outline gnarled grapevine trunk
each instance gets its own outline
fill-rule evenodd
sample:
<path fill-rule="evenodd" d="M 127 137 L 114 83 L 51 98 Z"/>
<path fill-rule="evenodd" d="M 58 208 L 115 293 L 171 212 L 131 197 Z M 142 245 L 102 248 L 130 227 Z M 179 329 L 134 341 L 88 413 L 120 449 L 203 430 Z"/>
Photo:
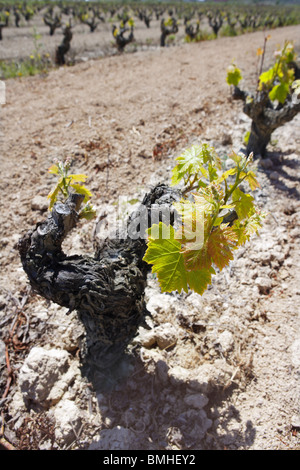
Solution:
<path fill-rule="evenodd" d="M 64 65 L 65 63 L 65 56 L 70 49 L 70 44 L 73 36 L 72 31 L 71 25 L 67 25 L 64 29 L 63 35 L 63 39 L 60 45 L 56 48 L 55 63 L 58 65 Z"/>
<path fill-rule="evenodd" d="M 83 361 L 90 374 L 94 370 L 111 367 L 119 358 L 143 322 L 147 313 L 144 301 L 144 292 L 149 266 L 142 260 L 146 250 L 146 241 L 144 237 L 134 239 L 127 234 L 126 238 L 106 239 L 93 257 L 76 255 L 68 256 L 62 251 L 62 242 L 70 231 L 75 227 L 78 220 L 78 211 L 83 199 L 81 195 L 73 193 L 65 203 L 57 203 L 46 220 L 39 224 L 19 241 L 19 251 L 23 267 L 34 290 L 45 298 L 71 310 L 77 310 L 79 317 L 85 326 L 86 334 L 85 344 L 81 352 Z M 164 185 L 158 185 L 150 193 L 145 196 L 140 209 L 129 218 L 128 225 L 138 225 L 141 209 L 147 210 L 148 225 L 151 226 L 150 212 L 153 204 L 171 207 L 172 203 L 179 197 L 179 193 Z M 171 224 L 174 219 L 174 214 L 171 209 Z"/>
<path fill-rule="evenodd" d="M 113 25 L 112 30 L 113 36 L 115 37 L 117 48 L 119 52 L 123 52 L 124 50 L 127 45 L 134 41 L 134 30 L 133 26 L 131 26 L 129 35 L 127 37 L 123 35 L 130 30 L 126 27 L 122 27 L 120 31 L 116 33 L 117 29 L 115 25 Z"/>
<path fill-rule="evenodd" d="M 161 47 L 165 47 L 167 35 L 168 36 L 172 34 L 176 34 L 178 31 L 178 26 L 175 18 L 171 18 L 171 23 L 172 23 L 170 27 L 168 27 L 165 23 L 164 19 L 161 20 L 161 30 L 160 45 Z"/>
<path fill-rule="evenodd" d="M 269 98 L 268 93 L 259 93 L 257 97 L 254 97 L 246 92 L 242 91 L 238 87 L 234 87 L 233 95 L 233 99 L 242 100 L 244 104 L 243 107 L 243 112 L 252 119 L 250 135 L 247 146 L 247 155 L 253 152 L 254 156 L 260 156 L 264 157 L 266 153 L 266 148 L 270 141 L 272 133 L 277 129 L 293 119 L 300 110 L 300 100 L 293 101 L 289 96 L 284 104 L 274 107 Z"/>

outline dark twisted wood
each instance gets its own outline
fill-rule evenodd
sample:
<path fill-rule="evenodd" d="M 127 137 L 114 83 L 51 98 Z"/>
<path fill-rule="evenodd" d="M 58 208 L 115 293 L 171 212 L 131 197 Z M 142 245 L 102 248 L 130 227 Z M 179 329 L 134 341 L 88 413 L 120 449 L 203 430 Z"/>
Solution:
<path fill-rule="evenodd" d="M 70 310 L 77 310 L 79 317 L 85 326 L 86 336 L 81 352 L 83 360 L 89 370 L 110 368 L 119 358 L 134 336 L 147 315 L 144 299 L 144 294 L 149 266 L 142 260 L 146 250 L 146 240 L 142 237 L 133 240 L 130 236 L 105 240 L 92 257 L 76 255 L 68 256 L 62 251 L 62 243 L 66 236 L 78 223 L 78 212 L 82 199 L 82 195 L 74 194 L 64 204 L 57 203 L 46 220 L 27 233 L 19 242 L 18 247 L 23 267 L 34 290 L 42 296 Z M 128 226 L 138 222 L 141 210 L 146 208 L 148 216 L 148 225 L 151 226 L 150 213 L 153 204 L 171 207 L 172 203 L 179 198 L 179 193 L 164 185 L 157 185 L 144 199 L 140 209 L 129 218 Z M 172 210 L 171 224 L 175 220 Z"/>
<path fill-rule="evenodd" d="M 161 47 L 165 47 L 167 35 L 168 36 L 172 34 L 176 34 L 178 31 L 178 27 L 176 19 L 173 17 L 172 16 L 170 24 L 171 23 L 170 27 L 166 24 L 164 19 L 161 20 L 160 29 L 161 27 L 160 45 Z"/>
<path fill-rule="evenodd" d="M 293 100 L 291 96 L 288 97 L 283 105 L 278 105 L 274 106 L 270 100 L 267 92 L 259 92 L 256 97 L 234 86 L 233 93 L 233 99 L 243 101 L 243 112 L 252 119 L 251 129 L 247 147 L 247 155 L 253 152 L 254 156 L 260 156 L 265 157 L 267 146 L 270 142 L 272 133 L 277 129 L 293 119 L 300 110 L 300 100 Z"/>
<path fill-rule="evenodd" d="M 118 31 L 117 27 L 114 24 L 112 27 L 112 33 L 116 41 L 117 48 L 119 52 L 123 52 L 126 46 L 130 43 L 134 41 L 134 29 L 131 25 L 130 29 L 126 27 L 125 26 Z M 128 32 L 129 31 L 130 31 L 127 37 L 123 35 Z"/>
<path fill-rule="evenodd" d="M 65 63 L 65 56 L 70 49 L 70 44 L 73 36 L 71 24 L 69 24 L 64 28 L 63 35 L 63 39 L 60 45 L 56 48 L 55 63 L 58 65 L 64 65 Z"/>

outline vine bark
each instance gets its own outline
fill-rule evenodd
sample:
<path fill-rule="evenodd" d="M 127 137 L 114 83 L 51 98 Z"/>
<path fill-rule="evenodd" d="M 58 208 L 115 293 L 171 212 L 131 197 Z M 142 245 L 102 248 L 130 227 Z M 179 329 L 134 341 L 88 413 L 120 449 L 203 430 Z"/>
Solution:
<path fill-rule="evenodd" d="M 294 118 L 300 110 L 300 99 L 294 101 L 290 95 L 284 104 L 274 106 L 270 100 L 267 92 L 261 92 L 255 97 L 249 93 L 242 90 L 238 87 L 234 87 L 233 92 L 233 99 L 243 101 L 243 112 L 252 119 L 251 129 L 246 151 L 248 156 L 252 151 L 255 157 L 259 156 L 264 157 L 266 153 L 267 146 L 270 142 L 272 133 L 277 129 Z"/>
<path fill-rule="evenodd" d="M 93 375 L 93 371 L 112 367 L 122 354 L 144 321 L 147 314 L 144 299 L 144 291 L 150 266 L 142 260 L 147 247 L 146 238 L 142 236 L 133 239 L 128 235 L 124 238 L 107 239 L 98 247 L 94 256 L 90 257 L 78 255 L 68 256 L 63 252 L 62 245 L 65 238 L 78 223 L 78 213 L 83 196 L 79 194 L 72 194 L 65 203 L 56 203 L 48 218 L 26 234 L 20 239 L 18 247 L 23 267 L 34 290 L 43 297 L 71 310 L 77 310 L 80 319 L 84 324 L 86 335 L 81 350 L 81 356 L 88 376 Z M 172 203 L 180 197 L 179 192 L 161 184 L 146 194 L 139 209 L 128 218 L 127 226 L 139 225 L 141 211 L 147 209 L 148 226 L 151 227 L 151 209 L 154 204 L 159 207 L 166 206 L 171 209 L 171 223 L 175 222 Z"/>

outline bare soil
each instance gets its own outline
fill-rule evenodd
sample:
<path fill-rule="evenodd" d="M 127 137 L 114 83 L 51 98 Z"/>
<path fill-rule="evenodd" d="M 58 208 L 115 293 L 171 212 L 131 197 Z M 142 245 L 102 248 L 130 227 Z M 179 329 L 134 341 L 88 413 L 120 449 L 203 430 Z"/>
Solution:
<path fill-rule="evenodd" d="M 0 400 L 2 411 L 2 445 L 35 450 L 48 439 L 54 448 L 86 448 L 102 431 L 119 433 L 119 448 L 160 449 L 219 449 L 248 450 L 299 449 L 300 394 L 299 253 L 300 220 L 299 177 L 300 124 L 299 116 L 275 133 L 269 149 L 270 163 L 257 166 L 261 187 L 255 195 L 258 204 L 269 213 L 263 229 L 239 254 L 230 267 L 219 274 L 203 296 L 161 295 L 156 280 L 150 276 L 147 294 L 153 317 L 152 328 L 171 323 L 178 333 L 176 341 L 166 349 L 143 342 L 143 331 L 131 353 L 131 364 L 126 374 L 109 391 L 96 391 L 83 379 L 68 389 L 68 396 L 86 415 L 72 442 L 55 441 L 53 428 L 47 425 L 52 411 L 34 412 L 17 405 L 19 371 L 33 346 L 66 349 L 74 363 L 78 363 L 80 327 L 75 315 L 67 318 L 65 309 L 49 304 L 30 290 L 17 253 L 16 244 L 21 235 L 46 216 L 48 195 L 54 179 L 46 172 L 55 159 L 72 158 L 74 172 L 83 172 L 89 175 L 89 186 L 94 194 L 93 201 L 98 211 L 116 203 L 119 195 L 138 200 L 153 185 L 160 181 L 168 182 L 175 157 L 185 148 L 195 142 L 210 142 L 222 156 L 242 148 L 244 134 L 249 128 L 249 120 L 242 112 L 239 103 L 231 102 L 225 78 L 227 66 L 234 60 L 243 70 L 243 88 L 255 87 L 257 61 L 256 50 L 263 45 L 263 32 L 193 44 L 179 42 L 173 47 L 153 47 L 90 59 L 72 66 L 52 70 L 46 75 L 6 81 L 6 104 L 0 108 L 1 142 L 1 254 L 0 309 L 1 339 L 9 353 L 1 363 Z M 94 221 L 79 227 L 65 245 L 72 252 L 93 252 Z M 300 25 L 271 31 L 267 56 L 268 61 L 277 45 L 289 39 L 300 49 Z M 190 376 L 202 365 L 212 365 L 222 378 L 215 378 L 207 389 L 192 387 Z M 200 391 L 209 399 L 204 408 L 208 429 L 203 430 L 200 414 L 187 397 Z M 0 47 L 10 57 L 26 55 L 31 46 L 21 53 L 22 36 L 18 38 L 19 55 L 7 34 Z M 93 36 L 86 31 L 80 35 L 82 52 Z M 122 432 L 125 428 L 131 441 L 124 441 Z M 232 344 L 224 346 L 224 337 L 232 339 Z"/>

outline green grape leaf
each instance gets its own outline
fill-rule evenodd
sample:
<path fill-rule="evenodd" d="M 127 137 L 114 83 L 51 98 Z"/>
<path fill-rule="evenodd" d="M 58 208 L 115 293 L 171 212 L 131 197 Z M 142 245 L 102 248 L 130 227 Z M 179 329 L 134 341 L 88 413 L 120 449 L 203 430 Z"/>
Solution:
<path fill-rule="evenodd" d="M 227 75 L 226 80 L 228 84 L 229 85 L 238 86 L 239 83 L 242 78 L 241 72 L 240 69 L 235 66 L 235 64 L 231 64 L 227 69 Z"/>
<path fill-rule="evenodd" d="M 166 239 L 161 237 L 156 233 L 163 229 L 163 225 L 160 221 L 159 226 L 153 225 L 149 230 L 148 247 L 143 259 L 145 261 L 149 264 L 153 265 L 152 272 L 156 273 L 161 287 L 162 292 L 169 292 L 177 290 L 181 292 L 183 289 L 186 293 L 188 290 L 187 281 L 183 258 L 181 251 L 181 245 L 179 241 L 174 238 L 174 228 L 170 226 L 170 238 Z"/>
<path fill-rule="evenodd" d="M 49 171 L 49 173 L 57 175 L 59 174 L 59 169 L 57 165 L 55 164 L 51 165 L 51 166 L 48 171 Z"/>
<path fill-rule="evenodd" d="M 269 93 L 269 96 L 272 102 L 277 100 L 279 103 L 284 104 L 288 95 L 289 95 L 290 87 L 289 89 L 289 84 L 284 82 L 274 86 Z"/>
<path fill-rule="evenodd" d="M 266 214 L 260 212 L 254 209 L 252 215 L 247 219 L 243 221 L 237 220 L 232 228 L 235 232 L 237 236 L 237 242 L 239 246 L 247 242 L 253 234 L 257 232 L 262 225 L 262 220 L 265 218 Z"/>
<path fill-rule="evenodd" d="M 80 211 L 79 216 L 81 218 L 83 218 L 87 220 L 91 220 L 96 217 L 96 212 L 94 208 L 89 204 L 88 204 Z"/>
<path fill-rule="evenodd" d="M 184 257 L 184 264 L 185 268 L 189 271 L 208 270 L 212 269 L 212 259 L 208 251 L 207 246 L 207 242 L 197 249 L 193 246 L 191 248 L 188 244 L 184 244 L 182 252 Z"/>
<path fill-rule="evenodd" d="M 220 213 L 220 209 L 233 208 L 232 204 L 223 204 L 223 198 L 224 196 L 222 188 L 212 183 L 204 189 L 200 189 L 197 193 L 193 193 L 194 202 L 186 200 L 182 204 L 183 211 L 177 206 L 175 206 L 180 214 L 183 214 L 183 226 L 177 231 L 176 236 L 181 239 L 182 249 L 184 256 L 185 265 L 188 270 L 209 269 L 212 264 L 212 260 L 211 255 L 208 251 L 207 240 L 213 227 L 220 225 L 222 221 L 222 217 Z M 185 236 L 179 237 L 177 233 L 183 231 Z"/>
<path fill-rule="evenodd" d="M 205 292 L 207 288 L 211 283 L 211 279 L 213 274 L 216 274 L 214 269 L 211 267 L 208 269 L 204 269 L 196 271 L 188 271 L 186 272 L 187 282 L 189 286 L 192 290 L 200 295 L 201 295 Z"/>
<path fill-rule="evenodd" d="M 247 173 L 245 178 L 249 185 L 252 191 L 260 187 L 259 181 L 258 183 L 255 173 L 253 171 L 249 170 Z"/>
<path fill-rule="evenodd" d="M 182 179 L 184 177 L 184 173 L 181 172 L 179 166 L 176 165 L 173 169 L 172 171 L 171 184 L 173 186 L 177 185 Z"/>
<path fill-rule="evenodd" d="M 209 164 L 208 167 L 209 177 L 209 181 L 212 182 L 216 180 L 218 176 L 217 169 L 213 164 Z"/>
<path fill-rule="evenodd" d="M 158 279 L 162 292 L 167 292 L 178 291 L 179 293 L 183 290 L 188 293 L 188 286 L 197 293 L 201 295 L 204 293 L 211 281 L 211 276 L 216 273 L 213 268 L 196 271 L 187 271 L 184 264 L 183 254 L 181 251 L 181 243 L 175 237 L 175 232 L 173 227 L 169 225 L 170 233 L 170 238 L 166 239 L 153 237 L 153 228 L 156 235 L 163 230 L 163 224 L 160 222 L 159 226 L 154 226 L 149 229 L 150 236 L 149 237 L 147 250 L 143 259 L 149 264 L 153 265 L 152 272 L 157 274 Z"/>
<path fill-rule="evenodd" d="M 250 131 L 247 131 L 244 136 L 243 141 L 246 146 L 248 145 L 250 135 Z"/>
<path fill-rule="evenodd" d="M 214 184 L 219 184 L 223 182 L 225 180 L 230 176 L 236 174 L 238 170 L 236 166 L 235 168 L 232 168 L 226 171 L 218 178 L 214 181 L 216 183 Z"/>
<path fill-rule="evenodd" d="M 237 236 L 235 232 L 232 228 L 222 224 L 212 231 L 208 239 L 207 244 L 207 250 L 208 254 L 211 258 L 212 262 L 221 270 L 228 265 L 229 261 L 234 259 L 232 251 L 237 248 Z"/>
<path fill-rule="evenodd" d="M 204 165 L 205 164 L 207 163 L 213 165 L 220 169 L 221 167 L 221 161 L 216 152 L 214 148 L 208 144 L 202 144 L 201 147 L 201 153 Z"/>
<path fill-rule="evenodd" d="M 128 24 L 130 27 L 134 27 L 135 25 L 133 18 L 131 18 L 128 20 Z"/>
<path fill-rule="evenodd" d="M 182 224 L 180 228 L 176 231 L 176 238 L 181 242 L 182 246 L 182 253 L 193 253 L 194 256 L 202 249 L 204 242 L 205 232 L 205 228 L 207 224 L 207 220 L 205 218 L 205 213 L 203 210 L 203 205 L 194 203 L 188 201 L 191 207 L 192 211 L 185 210 L 185 211 L 182 217 Z M 194 265 L 198 261 L 195 259 L 191 255 L 191 263 L 194 264 L 188 267 L 188 255 L 185 259 L 185 264 L 188 269 L 194 269 Z M 205 265 L 199 262 L 199 268 L 205 267 L 203 266 Z"/>
<path fill-rule="evenodd" d="M 191 217 L 197 212 L 199 215 L 205 212 L 211 212 L 214 207 L 214 202 L 205 191 L 206 188 L 202 188 L 198 192 L 193 193 L 194 198 L 195 202 L 190 201 L 187 199 L 182 199 L 178 202 L 174 203 L 173 206 L 176 210 L 178 214 L 182 216 L 184 220 L 188 221 L 190 216 Z"/>
<path fill-rule="evenodd" d="M 186 244 L 183 249 L 184 261 L 185 266 L 188 271 L 206 270 L 210 270 L 214 263 L 221 271 L 233 258 L 232 250 L 237 249 L 238 235 L 232 228 L 227 226 L 227 224 L 221 224 L 213 229 L 206 238 L 204 244 L 198 249 L 192 249 Z"/>
<path fill-rule="evenodd" d="M 271 68 L 265 72 L 262 73 L 259 78 L 259 89 L 262 90 L 264 86 L 265 87 L 269 88 L 273 83 L 275 79 L 276 75 L 275 68 L 273 67 Z"/>
<path fill-rule="evenodd" d="M 201 146 L 195 145 L 189 149 L 185 150 L 180 156 L 176 158 L 177 162 L 178 162 L 173 171 L 172 180 L 172 185 L 178 184 L 179 181 L 183 179 L 186 175 L 190 175 L 194 174 L 198 172 L 200 167 L 203 163 L 201 156 Z"/>
<path fill-rule="evenodd" d="M 245 223 L 245 235 L 247 240 L 249 240 L 251 236 L 252 235 L 258 231 L 258 230 L 262 225 L 262 221 L 266 214 L 259 212 L 261 211 L 256 210 L 249 218 Z"/>
<path fill-rule="evenodd" d="M 177 212 L 181 217 L 181 227 L 177 230 L 176 235 L 176 239 L 184 241 L 185 240 L 191 241 L 195 239 L 203 238 L 203 224 L 205 207 L 203 204 L 195 203 L 191 201 L 182 199 L 180 202 L 172 204 Z"/>
<path fill-rule="evenodd" d="M 235 210 L 238 216 L 239 220 L 242 220 L 247 217 L 254 208 L 254 199 L 252 195 L 248 194 L 246 194 L 238 188 L 237 188 L 233 191 L 232 196 L 232 200 L 234 201 L 235 205 Z"/>
<path fill-rule="evenodd" d="M 85 197 L 83 201 L 84 203 L 88 201 L 92 196 L 92 194 L 89 189 L 82 185 L 78 184 L 71 184 L 74 190 L 75 188 L 76 193 L 84 195 Z"/>
<path fill-rule="evenodd" d="M 91 205 L 87 203 L 92 196 L 90 190 L 80 183 L 84 183 L 88 177 L 83 174 L 72 174 L 68 175 L 69 170 L 71 165 L 71 160 L 67 158 L 64 162 L 58 162 L 50 167 L 48 171 L 52 174 L 59 176 L 59 178 L 56 187 L 52 190 L 48 196 L 50 200 L 49 208 L 51 211 L 54 205 L 57 200 L 60 191 L 65 200 L 69 197 L 70 193 L 70 186 L 76 193 L 84 195 L 84 200 L 82 201 L 86 204 L 79 214 L 80 218 L 85 218 L 89 220 L 95 216 L 95 211 Z"/>
<path fill-rule="evenodd" d="M 184 151 L 181 155 L 176 158 L 177 164 L 173 169 L 171 182 L 173 186 L 177 184 L 184 178 L 200 173 L 206 178 L 212 174 L 212 169 L 208 170 L 208 174 L 206 168 L 202 165 L 208 164 L 220 168 L 221 166 L 220 160 L 216 153 L 214 149 L 207 144 L 203 144 L 201 145 L 195 145 L 188 149 Z"/>
<path fill-rule="evenodd" d="M 206 213 L 210 213 L 219 208 L 224 196 L 222 188 L 220 186 L 216 186 L 213 184 L 211 184 L 205 188 L 201 188 L 198 192 L 193 193 L 194 200 L 199 209 Z"/>
<path fill-rule="evenodd" d="M 75 183 L 78 182 L 85 182 L 88 177 L 86 176 L 88 175 L 80 174 L 70 174 L 69 176 L 68 174 L 68 179 L 69 177 L 71 181 Z"/>
<path fill-rule="evenodd" d="M 245 221 L 236 220 L 233 226 L 234 227 L 232 227 L 236 234 L 237 238 L 237 245 L 243 245 L 248 239 L 248 237 L 245 230 Z"/>
<path fill-rule="evenodd" d="M 50 199 L 49 209 L 51 210 L 52 209 L 54 205 L 57 200 L 57 197 L 59 193 L 60 189 L 60 185 L 58 183 L 57 186 L 49 193 L 48 198 L 49 199 Z"/>
<path fill-rule="evenodd" d="M 242 156 L 238 154 L 233 151 L 232 151 L 230 155 L 229 156 L 230 159 L 232 160 L 238 165 L 242 162 L 243 158 Z"/>

